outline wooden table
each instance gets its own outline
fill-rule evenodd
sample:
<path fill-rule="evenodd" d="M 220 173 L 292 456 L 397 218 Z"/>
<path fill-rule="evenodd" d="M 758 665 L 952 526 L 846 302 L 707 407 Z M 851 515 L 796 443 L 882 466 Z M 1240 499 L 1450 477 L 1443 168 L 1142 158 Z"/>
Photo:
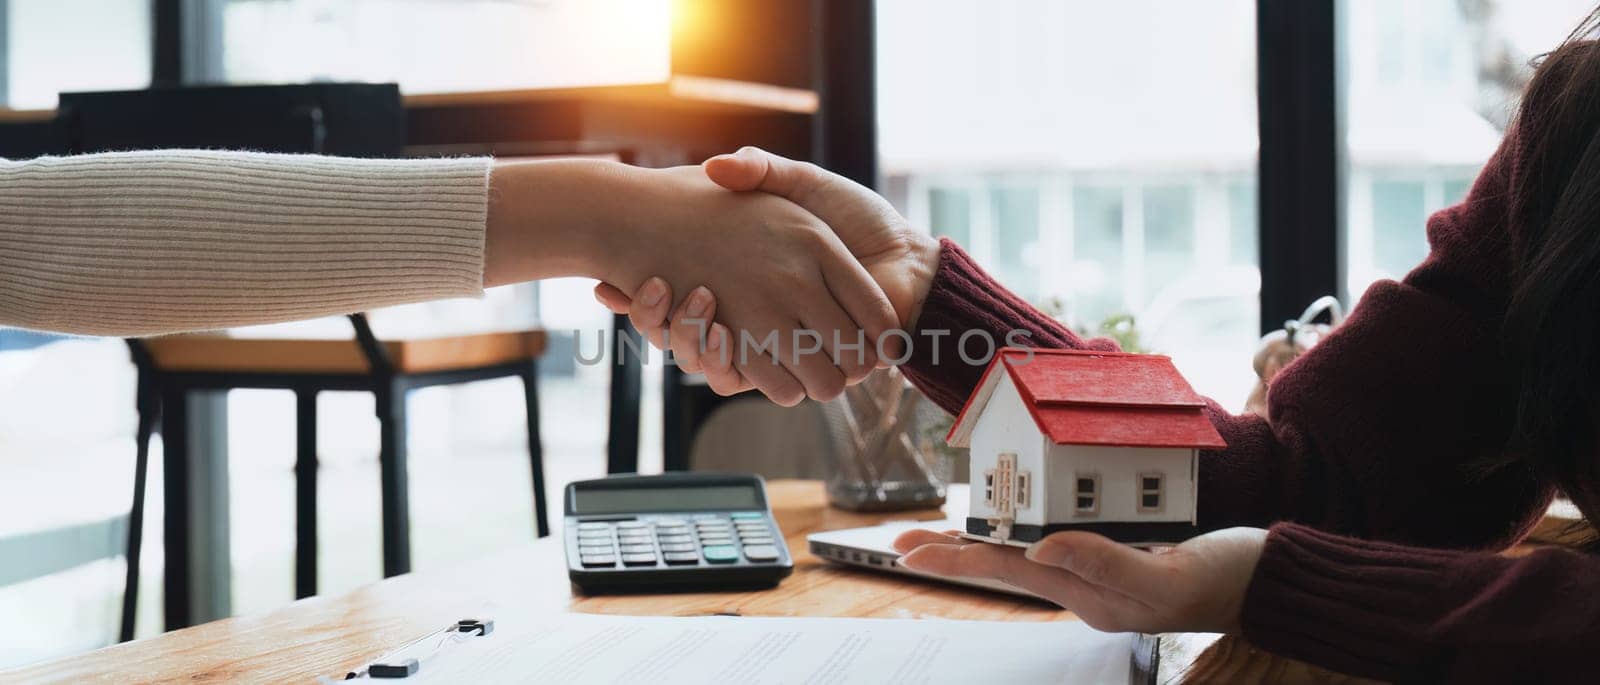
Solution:
<path fill-rule="evenodd" d="M 531 608 L 609 614 L 695 616 L 718 614 L 1049 621 L 1074 619 L 1072 614 L 1047 604 L 1006 595 L 833 566 L 808 554 L 805 536 L 815 531 L 858 526 L 909 515 L 861 515 L 828 508 L 819 481 L 776 481 L 768 485 L 774 511 L 795 560 L 795 572 L 776 589 L 756 592 L 584 597 L 571 594 L 559 535 L 518 546 L 487 558 L 446 569 L 417 572 L 381 581 L 341 596 L 308 598 L 263 615 L 226 619 L 11 672 L 0 672 L 0 682 L 303 682 L 346 672 L 403 643 L 462 617 L 494 617 Z M 1351 682 L 1337 675 L 1267 654 L 1231 637 L 1163 635 L 1161 682 Z M 964 511 L 966 490 L 959 486 L 952 491 L 951 514 Z M 924 512 L 918 518 L 945 519 L 946 512 Z"/>

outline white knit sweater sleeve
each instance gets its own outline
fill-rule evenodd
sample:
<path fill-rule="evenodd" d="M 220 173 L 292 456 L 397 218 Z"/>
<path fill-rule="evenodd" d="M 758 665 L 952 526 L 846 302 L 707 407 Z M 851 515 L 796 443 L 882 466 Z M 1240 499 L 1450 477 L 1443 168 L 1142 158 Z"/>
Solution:
<path fill-rule="evenodd" d="M 0 326 L 86 335 L 140 336 L 296 320 L 396 304 L 481 294 L 490 159 L 380 160 L 215 151 L 151 151 L 0 161 Z"/>

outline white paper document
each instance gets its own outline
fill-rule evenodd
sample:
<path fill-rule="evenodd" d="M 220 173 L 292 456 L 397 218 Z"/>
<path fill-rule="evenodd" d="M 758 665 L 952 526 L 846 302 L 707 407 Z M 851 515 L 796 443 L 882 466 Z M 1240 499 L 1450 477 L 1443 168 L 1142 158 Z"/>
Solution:
<path fill-rule="evenodd" d="M 816 685 L 855 683 L 1128 683 L 1138 635 L 1101 633 L 1077 622 L 1005 622 L 880 619 L 722 617 L 643 617 L 573 614 L 498 616 L 493 634 L 468 640 L 423 661 L 416 674 L 400 682 L 565 683 L 642 683 L 650 685 L 701 683 L 790 683 Z"/>

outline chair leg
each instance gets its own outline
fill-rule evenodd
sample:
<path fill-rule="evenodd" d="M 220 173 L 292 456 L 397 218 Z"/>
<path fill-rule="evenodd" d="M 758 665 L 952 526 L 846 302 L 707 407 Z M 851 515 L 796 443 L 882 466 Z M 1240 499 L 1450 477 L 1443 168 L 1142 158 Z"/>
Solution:
<path fill-rule="evenodd" d="M 317 512 L 318 508 L 317 403 L 318 391 L 312 389 L 295 391 L 297 406 L 296 509 L 295 593 L 297 599 L 317 595 L 318 565 Z"/>
<path fill-rule="evenodd" d="M 164 519 L 163 523 L 164 579 L 163 597 L 165 630 L 174 630 L 192 625 L 194 621 L 192 571 L 195 556 L 189 528 L 192 514 L 188 435 L 188 391 L 182 387 L 162 389 L 161 430 L 164 449 Z"/>
<path fill-rule="evenodd" d="M 690 411 L 689 388 L 684 385 L 684 373 L 674 365 L 664 365 L 662 378 L 663 440 L 663 472 L 689 471 L 689 446 L 695 428 L 690 421 Z"/>
<path fill-rule="evenodd" d="M 382 503 L 382 523 L 384 576 L 389 577 L 406 573 L 411 570 L 406 455 L 406 391 L 402 384 L 391 381 L 381 384 L 376 393 L 377 409 L 380 425 L 380 471 Z"/>
<path fill-rule="evenodd" d="M 639 355 L 630 353 L 629 349 L 645 349 L 642 337 L 631 325 L 626 315 L 614 315 L 611 345 L 612 360 L 609 405 L 607 474 L 633 473 L 638 471 L 642 386 L 642 361 Z"/>
<path fill-rule="evenodd" d="M 537 537 L 545 537 L 550 534 L 546 498 L 546 486 L 542 463 L 542 442 L 539 415 L 537 372 L 537 361 L 530 365 L 530 369 L 521 374 L 525 395 L 525 403 L 527 418 L 527 436 L 529 457 L 532 475 L 533 501 Z"/>
<path fill-rule="evenodd" d="M 159 405 L 155 391 L 150 386 L 151 381 L 141 371 L 136 394 L 136 404 L 138 417 L 136 437 L 136 456 L 133 497 L 128 522 L 125 581 L 119 631 L 119 642 L 127 642 L 134 638 L 137 613 L 144 514 L 150 443 L 155 424 L 159 417 Z"/>

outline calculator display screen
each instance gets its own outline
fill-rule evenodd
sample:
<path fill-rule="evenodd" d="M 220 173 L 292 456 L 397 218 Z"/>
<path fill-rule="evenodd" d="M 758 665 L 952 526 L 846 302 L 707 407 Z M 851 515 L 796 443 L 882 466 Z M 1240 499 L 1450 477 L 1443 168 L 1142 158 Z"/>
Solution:
<path fill-rule="evenodd" d="M 711 511 L 759 509 L 763 508 L 756 488 L 743 486 L 692 486 L 688 487 L 670 487 L 615 489 L 608 488 L 580 490 L 574 493 L 574 515 L 681 511 Z"/>

